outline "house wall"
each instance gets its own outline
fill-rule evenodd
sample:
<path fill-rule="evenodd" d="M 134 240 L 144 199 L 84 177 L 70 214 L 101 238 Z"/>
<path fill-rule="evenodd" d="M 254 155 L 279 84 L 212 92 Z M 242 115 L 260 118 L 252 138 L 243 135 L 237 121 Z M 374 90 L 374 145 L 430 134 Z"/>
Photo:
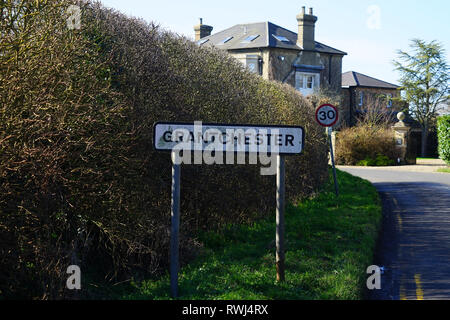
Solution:
<path fill-rule="evenodd" d="M 295 70 L 293 69 L 293 65 L 297 59 L 299 52 L 294 50 L 289 50 L 276 48 L 272 48 L 268 50 L 267 49 L 268 55 L 267 65 L 268 69 L 268 75 L 267 79 L 283 82 L 283 81 L 295 87 Z"/>
<path fill-rule="evenodd" d="M 265 61 L 267 61 L 267 53 L 264 52 L 264 50 L 252 49 L 253 50 L 249 50 L 241 51 L 243 50 L 237 51 L 229 51 L 229 52 L 232 56 L 240 61 L 245 65 L 246 60 L 247 56 L 257 56 L 263 59 L 262 72 L 262 76 L 267 79 L 267 67 Z"/>
<path fill-rule="evenodd" d="M 304 52 L 293 50 L 278 48 L 263 48 L 250 50 L 228 51 L 232 56 L 244 63 L 247 55 L 256 55 L 262 58 L 262 78 L 283 82 L 295 87 L 295 71 L 294 64 L 315 65 L 321 65 L 325 68 L 320 72 L 320 86 L 324 88 L 329 89 L 339 94 L 341 93 L 342 69 L 342 56 L 326 54 L 314 52 Z"/>
<path fill-rule="evenodd" d="M 340 93 L 342 85 L 342 60 L 343 56 L 321 53 L 320 56 L 321 62 L 325 69 L 321 73 L 321 83 L 323 87 L 335 92 Z"/>
<path fill-rule="evenodd" d="M 368 106 L 366 105 L 374 100 L 378 95 L 387 95 L 392 94 L 394 98 L 400 96 L 400 92 L 396 89 L 381 88 L 361 87 L 352 87 L 348 88 L 342 88 L 343 104 L 341 110 L 342 114 L 342 119 L 345 119 L 345 123 L 347 126 L 351 126 L 355 125 L 356 121 L 355 115 L 362 109 L 359 105 L 360 101 L 360 93 L 362 92 L 364 95 L 363 104 L 363 108 Z M 393 101 L 390 109 L 394 112 L 399 112 L 403 110 L 404 106 L 401 102 Z"/>
<path fill-rule="evenodd" d="M 394 98 L 399 96 L 399 91 L 395 89 L 379 88 L 377 88 L 355 87 L 353 91 L 355 100 L 352 101 L 354 101 L 354 105 L 358 111 L 359 106 L 360 93 L 362 92 L 364 95 L 363 106 L 367 105 L 367 103 L 370 103 L 372 98 L 373 99 L 375 98 L 379 95 L 387 95 L 392 94 Z M 392 105 L 392 110 L 396 110 L 398 109 L 399 105 L 394 101 Z"/>
<path fill-rule="evenodd" d="M 342 127 L 344 126 L 349 127 L 353 125 L 353 116 L 352 112 L 351 103 L 352 103 L 350 99 L 353 97 L 352 92 L 351 88 L 343 88 L 342 91 L 342 104 L 340 108 L 340 119 L 339 126 Z"/>

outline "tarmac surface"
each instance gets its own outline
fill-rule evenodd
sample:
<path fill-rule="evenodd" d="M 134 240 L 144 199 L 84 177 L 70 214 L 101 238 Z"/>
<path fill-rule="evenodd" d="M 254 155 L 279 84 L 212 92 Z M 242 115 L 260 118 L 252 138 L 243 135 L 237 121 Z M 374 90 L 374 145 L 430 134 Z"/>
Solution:
<path fill-rule="evenodd" d="M 368 298 L 379 300 L 450 300 L 450 173 L 435 173 L 436 168 L 445 166 L 442 162 L 434 161 L 435 163 L 424 164 L 420 162 L 417 166 L 381 167 L 374 168 L 338 166 L 339 169 L 372 182 L 379 192 L 383 202 L 383 221 L 374 263 L 384 269 L 381 275 L 381 289 L 368 290 Z"/>

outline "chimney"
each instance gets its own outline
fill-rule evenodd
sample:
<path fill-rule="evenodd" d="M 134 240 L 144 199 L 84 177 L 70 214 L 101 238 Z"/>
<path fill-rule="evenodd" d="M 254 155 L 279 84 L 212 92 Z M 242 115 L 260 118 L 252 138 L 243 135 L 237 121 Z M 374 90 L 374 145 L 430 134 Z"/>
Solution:
<path fill-rule="evenodd" d="M 303 5 L 301 13 L 297 15 L 298 27 L 298 32 L 297 45 L 306 50 L 315 50 L 315 24 L 317 20 L 317 17 L 313 15 L 313 9 L 309 7 L 309 14 L 306 14 L 306 9 Z"/>
<path fill-rule="evenodd" d="M 203 24 L 203 20 L 204 19 L 200 18 L 200 24 L 195 26 L 194 25 L 195 35 L 195 41 L 197 41 L 201 39 L 210 35 L 214 27 L 206 25 Z"/>

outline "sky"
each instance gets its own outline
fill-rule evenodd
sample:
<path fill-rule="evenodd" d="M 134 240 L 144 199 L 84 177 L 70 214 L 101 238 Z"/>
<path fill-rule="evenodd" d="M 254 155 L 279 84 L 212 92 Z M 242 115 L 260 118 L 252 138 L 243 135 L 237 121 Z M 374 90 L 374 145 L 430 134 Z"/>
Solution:
<path fill-rule="evenodd" d="M 315 14 L 318 18 L 315 31 L 316 40 L 330 46 L 348 53 L 343 60 L 343 72 L 356 71 L 398 85 L 399 75 L 394 69 L 392 60 L 396 59 L 398 49 L 409 51 L 410 40 L 414 38 L 422 39 L 428 42 L 436 40 L 442 44 L 446 52 L 447 61 L 450 61 L 450 0 L 430 0 L 426 1 L 410 0 L 302 0 L 298 1 L 288 0 L 229 0 L 225 1 L 207 0 L 100 0 L 105 6 L 114 8 L 123 13 L 159 24 L 163 28 L 193 39 L 194 35 L 193 26 L 199 24 L 199 18 L 203 18 L 203 23 L 214 27 L 213 34 L 237 24 L 269 21 L 297 33 L 296 15 L 301 12 L 301 7 L 313 8 Z"/>

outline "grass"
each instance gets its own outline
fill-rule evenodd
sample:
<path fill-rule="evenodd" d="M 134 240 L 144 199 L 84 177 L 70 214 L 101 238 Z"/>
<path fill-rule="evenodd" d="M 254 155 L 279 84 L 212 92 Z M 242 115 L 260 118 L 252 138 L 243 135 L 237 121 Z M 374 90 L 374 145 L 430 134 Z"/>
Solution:
<path fill-rule="evenodd" d="M 181 269 L 179 276 L 180 299 L 188 300 L 203 299 L 209 300 L 270 299 L 364 299 L 365 283 L 367 278 L 366 269 L 372 262 L 381 214 L 381 204 L 375 188 L 368 182 L 338 170 L 340 197 L 335 197 L 332 179 L 317 197 L 286 208 L 286 281 L 282 283 L 275 282 L 275 215 L 250 225 L 231 225 L 218 233 L 210 232 L 199 235 L 198 240 L 204 244 L 204 250 L 195 260 Z M 169 275 L 158 279 L 133 283 L 121 294 L 121 299 L 170 299 Z"/>
<path fill-rule="evenodd" d="M 448 168 L 441 168 L 437 169 L 437 172 L 450 173 L 450 167 Z"/>

